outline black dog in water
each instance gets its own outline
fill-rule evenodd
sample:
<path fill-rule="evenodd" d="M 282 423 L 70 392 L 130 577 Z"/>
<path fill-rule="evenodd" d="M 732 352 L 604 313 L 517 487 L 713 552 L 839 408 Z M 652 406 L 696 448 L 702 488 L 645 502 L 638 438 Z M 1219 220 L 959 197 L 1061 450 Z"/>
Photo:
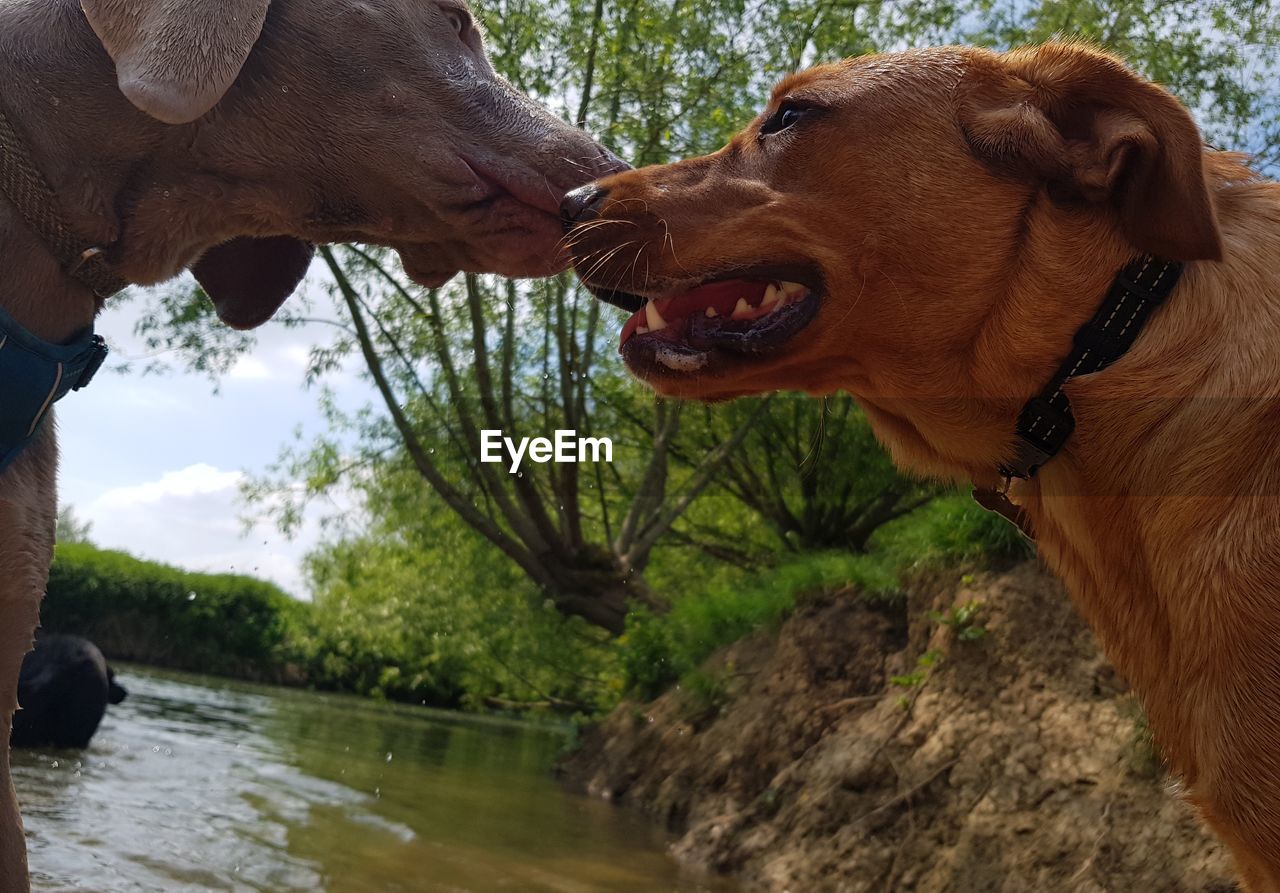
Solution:
<path fill-rule="evenodd" d="M 35 650 L 24 658 L 19 681 L 19 701 L 21 708 L 14 718 L 11 739 L 12 747 L 86 748 L 96 731 L 109 703 L 118 705 L 126 696 L 125 690 L 115 683 L 113 674 L 100 650 L 86 639 L 65 635 L 48 635 L 38 639 Z"/>

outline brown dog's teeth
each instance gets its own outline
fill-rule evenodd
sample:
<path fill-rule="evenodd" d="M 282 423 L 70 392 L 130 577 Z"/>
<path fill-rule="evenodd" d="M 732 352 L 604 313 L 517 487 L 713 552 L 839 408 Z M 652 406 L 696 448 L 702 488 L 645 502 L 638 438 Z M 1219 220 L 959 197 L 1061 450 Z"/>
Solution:
<path fill-rule="evenodd" d="M 653 301 L 646 303 L 646 319 L 649 331 L 661 331 L 667 327 L 667 323 L 661 315 Z"/>
<path fill-rule="evenodd" d="M 704 315 L 708 318 L 717 318 L 719 315 L 718 311 L 713 307 L 707 307 Z"/>
<path fill-rule="evenodd" d="M 752 308 L 745 299 L 741 298 L 738 301 L 731 318 L 736 320 L 749 318 L 752 312 Z"/>
<path fill-rule="evenodd" d="M 792 282 L 786 282 L 782 284 L 781 289 L 788 298 L 795 299 L 808 295 L 809 289 L 803 285 Z"/>
<path fill-rule="evenodd" d="M 763 301 L 761 306 L 767 307 L 775 304 L 779 302 L 783 295 L 782 289 L 776 284 L 770 284 L 766 290 Z"/>

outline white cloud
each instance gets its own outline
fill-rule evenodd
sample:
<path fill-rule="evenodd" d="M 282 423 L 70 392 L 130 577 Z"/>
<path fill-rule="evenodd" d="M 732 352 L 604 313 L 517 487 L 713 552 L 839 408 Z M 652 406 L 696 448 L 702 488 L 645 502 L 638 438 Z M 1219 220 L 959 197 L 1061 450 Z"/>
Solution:
<path fill-rule="evenodd" d="M 256 332 L 257 345 L 222 378 L 217 394 L 206 376 L 177 368 L 165 375 L 100 375 L 89 390 L 70 397 L 57 407 L 61 447 L 60 500 L 93 525 L 91 539 L 103 546 L 193 570 L 246 573 L 273 580 L 295 595 L 306 595 L 300 565 L 302 558 L 322 541 L 321 519 L 330 516 L 348 517 L 348 503 L 340 495 L 307 509 L 301 531 L 291 540 L 278 533 L 269 519 L 254 522 L 247 533 L 241 519 L 248 511 L 239 498 L 239 483 L 272 467 L 283 445 L 294 443 L 296 429 L 307 439 L 331 427 L 315 396 L 302 387 L 312 347 L 331 343 L 333 328 L 319 324 L 296 328 L 269 324 Z M 110 307 L 99 320 L 99 331 L 111 341 L 117 361 L 132 359 L 135 371 L 145 366 L 151 350 L 133 331 L 147 301 L 143 297 Z M 353 411 L 378 396 L 359 376 L 360 360 L 355 356 L 324 379 L 344 411 Z M 320 317 L 324 315 L 323 295 L 313 287 Z"/>
<path fill-rule="evenodd" d="M 168 499 L 210 495 L 237 488 L 244 475 L 237 471 L 221 471 L 208 464 L 199 463 L 177 471 L 165 472 L 160 479 L 131 486 L 118 487 L 107 491 L 96 502 L 103 508 L 115 509 L 154 505 Z"/>
<path fill-rule="evenodd" d="M 303 375 L 310 363 L 310 344 L 301 344 L 278 340 L 281 333 L 271 332 L 270 343 L 260 344 L 253 353 L 242 355 L 227 373 L 227 378 L 232 381 L 280 381 L 291 387 L 302 381 Z M 284 335 L 296 337 L 291 330 L 282 330 Z"/>
<path fill-rule="evenodd" d="M 273 377 L 272 371 L 265 362 L 253 355 L 242 355 L 227 373 L 229 378 L 235 380 L 267 380 Z"/>
<path fill-rule="evenodd" d="M 320 541 L 319 524 L 309 522 L 292 541 L 277 531 L 269 518 L 256 519 L 247 527 L 239 518 L 245 510 L 238 494 L 243 472 L 222 470 L 201 462 L 182 469 L 164 472 L 156 479 L 111 488 L 77 510 L 78 515 L 92 523 L 91 540 L 104 547 L 124 550 L 140 556 L 196 571 L 246 574 L 272 580 L 296 596 L 305 596 L 300 564 L 302 557 Z"/>

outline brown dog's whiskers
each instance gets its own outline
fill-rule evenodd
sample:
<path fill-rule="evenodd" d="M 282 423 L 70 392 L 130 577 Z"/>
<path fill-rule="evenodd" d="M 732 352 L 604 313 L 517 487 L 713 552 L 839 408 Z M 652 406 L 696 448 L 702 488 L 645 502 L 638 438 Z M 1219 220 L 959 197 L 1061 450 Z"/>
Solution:
<path fill-rule="evenodd" d="M 624 224 L 636 227 L 636 223 L 628 220 L 600 219 L 577 225 L 573 230 L 565 234 L 560 240 L 558 244 L 561 250 L 571 250 L 581 244 L 582 239 L 592 231 L 613 224 Z"/>
<path fill-rule="evenodd" d="M 648 242 L 641 242 L 630 266 L 618 272 L 608 289 L 612 291 L 627 291 L 622 286 L 630 277 L 640 258 L 646 251 L 650 247 Z"/>
<path fill-rule="evenodd" d="M 630 279 L 633 275 L 641 257 L 644 255 L 650 246 L 649 242 L 642 242 L 638 248 L 635 256 L 630 266 L 624 274 L 620 275 L 618 283 L 615 286 L 615 290 L 619 289 L 624 279 Z M 644 282 L 645 287 L 643 290 L 647 290 L 647 282 Z"/>
<path fill-rule="evenodd" d="M 665 217 L 660 217 L 659 220 L 662 224 L 664 228 L 664 247 L 669 247 L 672 258 L 675 264 L 684 272 L 692 278 L 693 274 L 684 264 L 679 258 L 675 249 L 675 240 L 668 222 Z"/>
<path fill-rule="evenodd" d="M 631 240 L 615 247 L 594 263 L 587 271 L 582 274 L 583 278 L 589 280 L 600 269 L 612 259 L 617 253 L 635 243 L 635 240 Z"/>
<path fill-rule="evenodd" d="M 649 213 L 649 205 L 647 200 L 637 198 L 635 199 L 613 199 L 611 197 L 605 207 L 600 210 L 602 216 L 608 213 L 615 207 L 621 207 L 633 203 L 637 203 L 642 205 L 644 213 Z"/>

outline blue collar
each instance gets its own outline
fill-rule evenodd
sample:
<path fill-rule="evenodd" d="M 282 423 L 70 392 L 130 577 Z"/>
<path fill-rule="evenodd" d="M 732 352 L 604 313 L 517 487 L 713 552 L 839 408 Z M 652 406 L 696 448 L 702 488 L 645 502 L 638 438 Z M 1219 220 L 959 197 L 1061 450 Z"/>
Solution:
<path fill-rule="evenodd" d="M 54 345 L 36 338 L 0 307 L 0 472 L 4 471 L 30 443 L 40 428 L 54 403 L 72 391 L 79 390 L 88 385 L 105 360 L 108 350 L 104 340 L 90 329 L 69 345 Z"/>

